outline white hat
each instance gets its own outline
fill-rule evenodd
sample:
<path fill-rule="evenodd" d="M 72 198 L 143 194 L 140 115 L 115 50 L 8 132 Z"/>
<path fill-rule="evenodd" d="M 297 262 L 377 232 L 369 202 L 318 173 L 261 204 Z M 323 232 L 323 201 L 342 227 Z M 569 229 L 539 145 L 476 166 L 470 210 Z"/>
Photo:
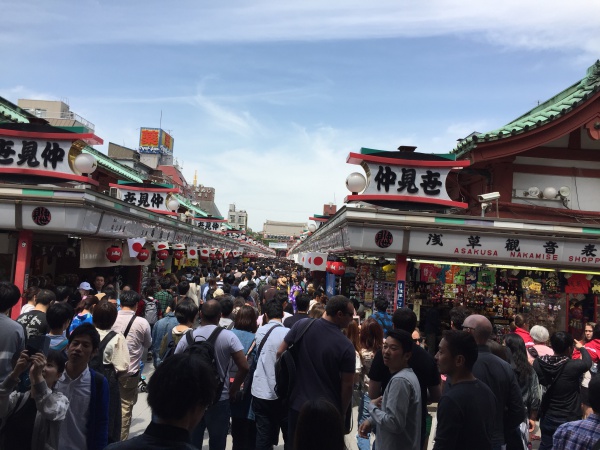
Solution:
<path fill-rule="evenodd" d="M 92 289 L 91 285 L 87 282 L 83 282 L 79 285 L 78 289 L 89 290 L 87 291 L 92 290 Z"/>

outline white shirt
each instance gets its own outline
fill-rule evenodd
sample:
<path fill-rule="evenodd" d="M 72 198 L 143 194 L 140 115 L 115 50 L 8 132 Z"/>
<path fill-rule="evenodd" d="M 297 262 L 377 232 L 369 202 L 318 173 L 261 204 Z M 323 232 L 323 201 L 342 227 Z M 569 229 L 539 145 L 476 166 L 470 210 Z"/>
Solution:
<path fill-rule="evenodd" d="M 258 319 L 257 322 L 257 324 L 260 328 L 263 324 L 263 314 L 261 314 Z M 289 317 L 292 317 L 292 314 L 285 312 L 283 312 L 283 315 L 282 322 Z"/>
<path fill-rule="evenodd" d="M 243 351 L 243 347 L 237 336 L 231 331 L 223 329 L 217 338 L 215 344 L 215 354 L 219 375 L 224 381 L 224 386 L 221 394 L 220 401 L 229 400 L 229 387 L 230 381 L 228 375 L 233 364 L 232 355 L 239 351 Z M 208 339 L 217 326 L 215 325 L 204 325 L 195 329 L 193 333 L 194 340 L 202 341 Z M 188 345 L 187 339 L 184 335 L 179 342 L 175 350 L 175 354 L 183 353 L 187 349 Z"/>
<path fill-rule="evenodd" d="M 140 317 L 136 317 L 127 335 L 126 340 L 130 356 L 130 361 L 127 375 L 133 375 L 140 370 L 140 363 L 145 349 L 149 349 L 152 343 L 150 326 L 146 319 Z M 134 311 L 128 311 L 122 310 L 118 312 L 117 319 L 113 325 L 112 330 L 122 334 L 124 333 L 130 321 L 134 314 Z"/>
<path fill-rule="evenodd" d="M 60 378 L 56 383 L 55 390 L 63 394 L 69 399 L 70 405 L 65 418 L 60 428 L 59 437 L 59 448 L 62 450 L 79 450 L 87 448 L 87 426 L 91 396 L 91 374 L 89 368 L 86 368 L 77 378 L 71 379 L 65 370 Z"/>
<path fill-rule="evenodd" d="M 274 389 L 276 383 L 275 378 L 275 364 L 277 351 L 280 345 L 289 331 L 289 329 L 285 327 L 278 321 L 272 320 L 269 323 L 259 328 L 255 334 L 256 346 L 256 351 L 268 331 L 275 326 L 278 327 L 271 332 L 260 353 L 253 379 L 251 390 L 252 396 L 266 400 L 273 400 L 277 399 Z"/>

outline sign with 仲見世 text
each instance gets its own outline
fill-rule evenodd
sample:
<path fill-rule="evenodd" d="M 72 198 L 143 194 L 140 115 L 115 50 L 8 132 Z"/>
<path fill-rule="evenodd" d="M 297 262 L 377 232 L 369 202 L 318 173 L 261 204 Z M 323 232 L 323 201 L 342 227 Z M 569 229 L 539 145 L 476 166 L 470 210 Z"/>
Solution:
<path fill-rule="evenodd" d="M 467 208 L 467 203 L 455 201 L 450 198 L 446 189 L 446 181 L 449 173 L 454 169 L 461 168 L 470 164 L 468 161 L 400 159 L 378 155 L 350 153 L 346 162 L 361 165 L 365 171 L 367 180 L 366 187 L 362 193 L 348 196 L 346 201 L 361 201 L 379 204 L 385 204 L 385 202 L 404 203 L 420 203 L 445 207 L 452 207 Z"/>
<path fill-rule="evenodd" d="M 176 189 L 156 188 L 146 188 L 122 185 L 111 184 L 110 186 L 117 189 L 117 198 L 128 204 L 146 209 L 153 212 L 161 214 L 176 215 L 176 211 L 170 211 L 167 206 L 171 195 L 177 191 Z"/>

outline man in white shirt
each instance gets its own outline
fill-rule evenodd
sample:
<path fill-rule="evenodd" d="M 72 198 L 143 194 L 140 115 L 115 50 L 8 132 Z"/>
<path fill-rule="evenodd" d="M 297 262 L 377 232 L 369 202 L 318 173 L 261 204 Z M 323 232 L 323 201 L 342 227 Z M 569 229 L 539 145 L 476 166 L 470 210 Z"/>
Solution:
<path fill-rule="evenodd" d="M 275 393 L 275 364 L 277 351 L 289 329 L 282 325 L 283 309 L 282 304 L 274 299 L 264 306 L 264 311 L 269 323 L 260 327 L 255 334 L 256 348 L 260 350 L 253 379 L 251 391 L 253 397 L 252 401 L 257 431 L 256 450 L 271 449 L 278 444 L 279 431 L 281 430 L 285 442 L 284 449 L 291 448 L 291 443 L 287 443 L 287 410 Z"/>
<path fill-rule="evenodd" d="M 70 405 L 59 432 L 59 449 L 64 450 L 102 450 L 108 445 L 108 427 L 109 387 L 106 378 L 100 374 L 89 369 L 88 364 L 91 358 L 98 350 L 100 340 L 98 332 L 92 324 L 84 323 L 75 328 L 69 336 L 69 344 L 67 348 L 68 360 L 63 373 L 56 384 L 55 390 L 62 393 L 69 399 Z"/>
<path fill-rule="evenodd" d="M 192 433 L 192 444 L 199 448 L 203 447 L 204 431 L 208 428 L 209 440 L 209 449 L 214 450 L 225 450 L 231 413 L 230 406 L 230 399 L 234 399 L 248 371 L 248 365 L 241 342 L 233 332 L 220 328 L 220 332 L 216 338 L 214 345 L 216 364 L 219 376 L 225 383 L 217 401 L 207 409 L 202 420 Z M 192 336 L 194 341 L 208 340 L 212 334 L 217 329 L 221 315 L 221 304 L 216 300 L 212 299 L 204 303 L 201 308 L 201 326 L 195 329 Z M 183 353 L 189 346 L 187 336 L 183 336 L 175 350 L 175 354 Z M 233 362 L 237 365 L 238 371 L 231 385 L 228 375 Z"/>
<path fill-rule="evenodd" d="M 146 319 L 135 316 L 138 302 L 141 300 L 141 296 L 132 290 L 122 292 L 120 297 L 121 309 L 113 326 L 112 330 L 125 336 L 130 357 L 130 361 L 128 371 L 119 377 L 119 382 L 121 398 L 122 419 L 121 430 L 121 440 L 125 440 L 128 438 L 131 421 L 133 407 L 137 401 L 138 397 L 138 386 L 141 375 L 141 368 L 140 363 L 145 352 L 152 344 L 150 325 Z"/>

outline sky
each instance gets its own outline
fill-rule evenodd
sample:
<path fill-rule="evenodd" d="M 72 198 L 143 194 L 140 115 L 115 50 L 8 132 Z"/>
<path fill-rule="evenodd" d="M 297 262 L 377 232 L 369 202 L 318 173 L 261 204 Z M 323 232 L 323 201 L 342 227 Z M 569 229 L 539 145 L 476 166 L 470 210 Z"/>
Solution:
<path fill-rule="evenodd" d="M 216 204 L 225 216 L 230 203 L 248 212 L 249 226 L 257 232 L 267 220 L 305 222 L 331 201 L 341 207 L 346 195 L 345 178 L 361 168 L 346 163 L 347 154 L 363 147 L 393 151 L 401 145 L 411 145 L 425 153 L 449 153 L 460 139 L 475 131 L 486 132 L 500 127 L 583 78 L 587 69 L 600 57 L 600 2 L 587 0 L 505 0 L 499 4 L 472 0 L 430 0 L 426 2 L 333 0 L 211 2 L 200 0 L 183 0 L 174 2 L 61 0 L 45 1 L 0 0 L 4 20 L 0 32 L 0 95 L 15 103 L 21 98 L 68 101 L 71 110 L 95 124 L 95 132 L 105 143 L 95 148 L 106 153 L 109 142 L 137 149 L 140 127 L 162 127 L 174 136 L 174 155 L 189 183 L 197 170 L 199 183 L 216 188 Z"/>

